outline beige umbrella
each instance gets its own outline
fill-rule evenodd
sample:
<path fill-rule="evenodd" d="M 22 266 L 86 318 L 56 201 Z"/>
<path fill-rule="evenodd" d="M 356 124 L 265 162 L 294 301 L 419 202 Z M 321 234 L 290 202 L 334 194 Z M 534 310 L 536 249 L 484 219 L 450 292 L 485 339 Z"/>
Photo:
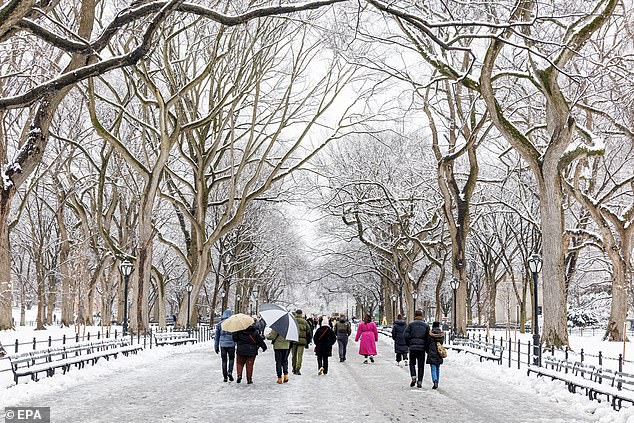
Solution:
<path fill-rule="evenodd" d="M 231 332 L 236 332 L 247 328 L 254 324 L 254 318 L 245 314 L 239 313 L 231 316 L 221 323 L 221 327 L 224 331 Z"/>

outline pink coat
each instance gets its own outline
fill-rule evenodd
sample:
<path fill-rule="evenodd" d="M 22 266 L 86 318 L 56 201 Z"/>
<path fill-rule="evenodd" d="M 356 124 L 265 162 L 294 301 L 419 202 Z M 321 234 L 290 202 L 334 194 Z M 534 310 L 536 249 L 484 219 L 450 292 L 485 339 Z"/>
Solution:
<path fill-rule="evenodd" d="M 378 331 L 376 326 L 374 322 L 367 323 L 363 322 L 358 327 L 358 328 L 355 340 L 357 342 L 361 339 L 359 350 L 359 355 L 377 355 L 376 343 L 378 340 Z"/>

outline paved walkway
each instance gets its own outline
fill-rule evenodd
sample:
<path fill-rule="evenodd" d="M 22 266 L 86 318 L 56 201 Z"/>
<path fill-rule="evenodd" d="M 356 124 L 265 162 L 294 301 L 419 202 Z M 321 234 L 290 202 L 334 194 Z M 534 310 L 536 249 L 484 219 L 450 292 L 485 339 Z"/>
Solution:
<path fill-rule="evenodd" d="M 533 392 L 524 392 L 519 385 L 480 376 L 473 369 L 480 363 L 463 359 L 456 363 L 449 361 L 442 367 L 440 389 L 431 391 L 431 381 L 427 367 L 423 389 L 410 388 L 408 370 L 393 363 L 389 343 L 381 341 L 376 364 L 364 365 L 356 352 L 357 345 L 351 341 L 348 361 L 342 364 L 333 356 L 329 375 L 318 377 L 316 359 L 307 349 L 301 376 L 292 375 L 289 384 L 276 385 L 272 350 L 257 357 L 253 385 L 222 382 L 219 359 L 208 344 L 191 348 L 173 347 L 173 354 L 161 359 L 148 360 L 141 365 L 71 385 L 68 390 L 31 396 L 31 405 L 52 407 L 52 417 L 54 422 L 261 422 L 429 422 L 473 423 L 544 422 L 573 422 L 594 421 L 581 410 L 569 409 Z M 58 383 L 64 383 L 61 375 Z"/>

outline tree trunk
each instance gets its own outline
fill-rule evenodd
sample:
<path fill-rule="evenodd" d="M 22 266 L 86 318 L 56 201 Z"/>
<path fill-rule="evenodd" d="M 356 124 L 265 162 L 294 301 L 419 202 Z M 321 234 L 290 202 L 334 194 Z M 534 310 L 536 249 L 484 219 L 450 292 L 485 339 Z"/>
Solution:
<path fill-rule="evenodd" d="M 489 312 L 489 325 L 494 328 L 497 322 L 496 319 L 496 307 L 497 289 L 497 285 L 495 282 L 495 275 L 488 279 L 489 287 L 489 305 L 490 303 Z"/>
<path fill-rule="evenodd" d="M 610 249 L 608 253 L 612 263 L 613 271 L 613 275 L 610 316 L 604 337 L 605 340 L 622 342 L 626 336 L 623 329 L 627 317 L 628 307 L 628 282 L 626 276 L 628 273 L 625 264 L 616 250 Z"/>
<path fill-rule="evenodd" d="M 49 325 L 53 325 L 53 316 L 55 305 L 56 300 L 57 282 L 57 275 L 51 274 L 48 279 L 49 283 L 47 311 L 47 315 L 46 319 Z"/>
<path fill-rule="evenodd" d="M 5 189 L 0 192 L 0 330 L 13 329 L 12 314 L 12 296 L 11 273 L 11 262 L 9 232 L 9 223 L 8 221 L 14 189 Z"/>
<path fill-rule="evenodd" d="M 546 347 L 553 346 L 559 348 L 568 345 L 566 286 L 565 279 L 563 245 L 564 221 L 562 204 L 563 198 L 560 176 L 558 171 L 545 171 L 540 179 L 540 201 L 543 251 L 543 271 L 542 275 L 543 285 L 542 299 L 543 307 L 543 334 L 542 341 Z"/>

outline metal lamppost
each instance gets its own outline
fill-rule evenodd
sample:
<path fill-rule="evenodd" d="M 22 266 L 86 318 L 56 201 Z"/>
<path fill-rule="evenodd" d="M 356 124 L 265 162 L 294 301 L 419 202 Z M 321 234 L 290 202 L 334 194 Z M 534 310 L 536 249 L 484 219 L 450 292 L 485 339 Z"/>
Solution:
<path fill-rule="evenodd" d="M 395 320 L 396 308 L 396 301 L 397 297 L 396 294 L 393 294 L 391 298 L 392 298 L 392 302 L 393 320 L 393 324 Z"/>
<path fill-rule="evenodd" d="M 223 309 L 225 307 L 224 302 L 226 296 L 226 292 L 223 288 L 220 293 L 221 299 L 221 309 Z M 225 310 L 221 310 L 221 312 L 223 311 Z"/>
<path fill-rule="evenodd" d="M 456 308 L 457 310 L 457 295 L 456 297 L 457 290 L 460 284 L 460 282 L 457 278 L 453 278 L 450 282 L 450 287 L 452 288 L 453 292 L 453 312 L 452 316 L 453 326 L 453 335 L 454 337 L 457 333 L 457 318 L 456 320 L 457 313 Z"/>
<path fill-rule="evenodd" d="M 416 311 L 416 306 L 418 295 L 417 291 L 416 293 L 415 291 L 412 295 L 414 302 L 413 301 L 414 309 L 414 314 Z"/>
<path fill-rule="evenodd" d="M 187 312 L 187 329 L 189 332 L 190 326 L 190 307 L 191 293 L 193 289 L 193 286 L 190 281 L 186 286 L 187 294 L 188 292 Z"/>
<path fill-rule="evenodd" d="M 236 297 L 237 305 L 237 313 L 240 313 L 240 308 L 241 296 L 239 293 Z"/>
<path fill-rule="evenodd" d="M 528 265 L 533 277 L 533 352 L 534 356 L 533 361 L 534 365 L 538 366 L 541 365 L 540 360 L 540 338 L 538 324 L 538 273 L 541 271 L 543 262 L 540 256 L 534 253 L 528 260 Z"/>
<path fill-rule="evenodd" d="M 129 278 L 134 268 L 131 262 L 126 258 L 120 265 L 120 269 L 124 277 L 124 305 L 123 328 L 123 335 L 126 336 L 128 329 L 128 318 L 127 314 L 128 306 L 128 290 Z"/>

